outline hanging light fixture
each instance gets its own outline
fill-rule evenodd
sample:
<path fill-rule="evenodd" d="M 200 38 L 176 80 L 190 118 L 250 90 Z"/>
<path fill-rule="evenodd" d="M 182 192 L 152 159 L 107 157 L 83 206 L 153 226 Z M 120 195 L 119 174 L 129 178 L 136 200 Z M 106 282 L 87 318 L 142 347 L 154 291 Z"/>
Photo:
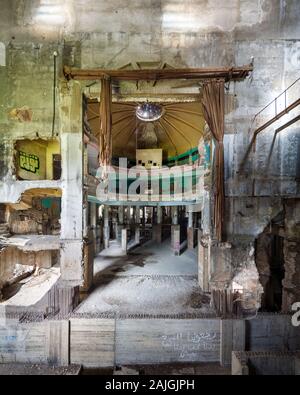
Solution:
<path fill-rule="evenodd" d="M 164 109 L 163 108 L 160 104 L 148 102 L 144 102 L 146 103 L 139 104 L 136 109 L 136 115 L 139 120 L 146 122 L 152 122 L 156 121 L 160 119 L 164 113 Z"/>

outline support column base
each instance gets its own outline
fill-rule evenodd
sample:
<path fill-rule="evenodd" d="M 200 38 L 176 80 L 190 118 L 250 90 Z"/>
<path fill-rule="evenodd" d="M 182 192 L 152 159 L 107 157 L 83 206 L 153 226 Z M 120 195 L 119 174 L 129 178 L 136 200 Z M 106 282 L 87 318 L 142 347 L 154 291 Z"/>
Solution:
<path fill-rule="evenodd" d="M 127 253 L 127 232 L 128 232 L 127 228 L 123 228 L 125 229 L 122 229 L 122 239 L 121 243 L 122 249 L 123 252 Z"/>
<path fill-rule="evenodd" d="M 187 239 L 188 249 L 194 249 L 196 245 L 196 232 L 194 228 L 192 227 L 188 227 L 187 230 Z"/>
<path fill-rule="evenodd" d="M 162 241 L 162 225 L 160 224 L 156 224 L 154 225 L 153 226 L 153 232 L 152 237 L 153 241 L 158 242 L 156 243 L 161 243 Z"/>
<path fill-rule="evenodd" d="M 171 245 L 173 249 L 175 255 L 180 255 L 180 225 L 172 225 L 171 228 Z"/>

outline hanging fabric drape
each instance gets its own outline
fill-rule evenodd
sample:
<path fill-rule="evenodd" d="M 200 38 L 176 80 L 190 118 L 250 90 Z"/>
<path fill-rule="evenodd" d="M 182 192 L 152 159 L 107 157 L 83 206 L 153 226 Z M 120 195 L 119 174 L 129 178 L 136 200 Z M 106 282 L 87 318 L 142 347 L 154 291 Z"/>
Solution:
<path fill-rule="evenodd" d="M 112 88 L 111 81 L 110 77 L 106 77 L 101 80 L 101 86 L 100 109 L 100 123 L 99 146 L 99 163 L 103 168 L 105 174 L 107 170 L 107 166 L 111 165 L 112 151 Z"/>
<path fill-rule="evenodd" d="M 224 209 L 225 204 L 224 181 L 224 148 L 223 144 L 224 132 L 224 80 L 214 80 L 204 83 L 202 104 L 203 104 L 204 117 L 212 133 L 215 143 L 215 180 L 214 203 L 214 221 L 215 235 L 218 241 L 222 241 L 223 233 Z"/>

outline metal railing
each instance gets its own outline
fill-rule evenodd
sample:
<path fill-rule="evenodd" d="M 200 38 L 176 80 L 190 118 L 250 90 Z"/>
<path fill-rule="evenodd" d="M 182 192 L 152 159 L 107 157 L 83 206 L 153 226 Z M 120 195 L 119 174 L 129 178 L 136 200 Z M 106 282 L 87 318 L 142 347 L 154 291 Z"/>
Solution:
<path fill-rule="evenodd" d="M 296 80 L 287 88 L 279 95 L 258 112 L 254 117 L 251 124 L 251 131 L 253 128 L 254 123 L 261 114 L 267 109 L 274 105 L 274 117 L 272 118 L 261 126 L 256 129 L 254 133 L 255 135 L 269 126 L 283 116 L 299 105 L 300 105 L 300 99 L 295 101 L 290 104 L 288 102 L 288 94 L 294 86 L 295 87 L 300 81 L 300 77 Z M 279 102 L 283 103 L 283 109 L 280 109 L 279 113 Z"/>

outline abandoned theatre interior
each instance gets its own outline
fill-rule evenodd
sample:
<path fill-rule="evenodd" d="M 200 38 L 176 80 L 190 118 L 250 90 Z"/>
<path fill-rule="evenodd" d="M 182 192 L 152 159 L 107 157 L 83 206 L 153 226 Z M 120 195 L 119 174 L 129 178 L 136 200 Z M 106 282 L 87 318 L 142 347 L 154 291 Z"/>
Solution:
<path fill-rule="evenodd" d="M 74 374 L 109 371 L 112 375 L 143 374 L 300 375 L 300 4 L 298 0 L 231 0 L 224 2 L 212 0 L 66 0 L 0 0 L 0 372 L 31 372 L 38 365 L 41 371 Z"/>

